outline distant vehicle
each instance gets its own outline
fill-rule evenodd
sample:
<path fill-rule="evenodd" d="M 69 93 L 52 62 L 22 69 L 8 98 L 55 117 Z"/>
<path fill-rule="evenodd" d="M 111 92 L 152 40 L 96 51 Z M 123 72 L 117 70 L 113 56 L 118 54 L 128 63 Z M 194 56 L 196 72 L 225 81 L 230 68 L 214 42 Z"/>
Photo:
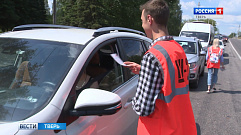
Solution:
<path fill-rule="evenodd" d="M 190 86 L 194 88 L 197 88 L 199 83 L 199 76 L 203 76 L 204 75 L 205 61 L 205 56 L 206 52 L 203 49 L 201 45 L 200 40 L 196 38 L 184 37 L 174 37 L 174 40 L 180 44 L 184 50 L 186 54 L 188 62 L 190 69 L 190 73 L 189 78 Z"/>
<path fill-rule="evenodd" d="M 218 34 L 214 36 L 214 39 L 217 38 L 220 40 L 224 39 L 223 38 L 221 34 Z"/>
<path fill-rule="evenodd" d="M 219 39 L 219 45 L 222 50 L 223 48 L 223 55 L 225 52 L 225 46 L 226 46 L 221 39 L 220 41 Z"/>
<path fill-rule="evenodd" d="M 214 38 L 214 29 L 212 25 L 210 24 L 208 24 L 202 21 L 193 21 L 195 22 L 191 22 L 185 23 L 180 32 L 179 36 L 184 37 L 198 37 L 196 38 L 200 39 L 202 47 L 203 47 L 206 52 L 208 45 L 212 44 L 212 42 Z"/>
<path fill-rule="evenodd" d="M 39 135 L 112 135 L 132 135 L 136 134 L 138 116 L 133 110 L 131 106 L 131 100 L 135 94 L 138 81 L 138 75 L 133 74 L 130 70 L 118 64 L 109 54 L 115 53 L 124 61 L 133 61 L 139 64 L 143 55 L 148 49 L 152 39 L 147 38 L 144 33 L 132 29 L 116 27 L 106 27 L 98 29 L 86 29 L 75 27 L 44 24 L 36 24 L 34 25 L 23 25 L 14 28 L 12 32 L 7 32 L 0 35 L 0 108 L 0 135 L 26 135 L 30 134 Z M 18 123 L 34 123 L 66 123 L 66 130 L 21 130 Z M 96 83 L 98 87 L 93 88 L 91 84 Z"/>
<path fill-rule="evenodd" d="M 226 43 L 227 43 L 228 39 L 228 36 L 224 35 L 222 37 L 223 42 Z"/>

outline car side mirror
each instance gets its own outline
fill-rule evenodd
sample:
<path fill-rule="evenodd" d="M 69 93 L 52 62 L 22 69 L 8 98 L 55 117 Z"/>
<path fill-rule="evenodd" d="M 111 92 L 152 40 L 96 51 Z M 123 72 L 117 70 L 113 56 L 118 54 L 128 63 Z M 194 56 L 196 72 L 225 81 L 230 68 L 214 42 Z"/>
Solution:
<path fill-rule="evenodd" d="M 83 116 L 98 115 L 100 116 L 105 115 L 109 115 L 114 114 L 120 110 L 122 108 L 121 99 L 117 94 L 107 91 L 98 89 L 90 88 L 86 89 L 84 89 L 79 95 L 77 99 L 73 110 L 70 111 L 70 115 L 77 116 Z"/>

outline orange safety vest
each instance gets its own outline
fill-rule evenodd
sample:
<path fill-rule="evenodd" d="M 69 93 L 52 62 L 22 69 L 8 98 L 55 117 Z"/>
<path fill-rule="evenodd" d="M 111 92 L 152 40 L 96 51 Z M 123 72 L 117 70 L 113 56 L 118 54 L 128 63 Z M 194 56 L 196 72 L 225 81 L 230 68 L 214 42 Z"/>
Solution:
<path fill-rule="evenodd" d="M 167 41 L 157 41 L 147 52 L 151 53 L 159 60 L 163 70 L 162 73 L 162 78 L 164 79 L 164 83 L 162 88 L 155 103 L 155 109 L 153 113 L 148 116 L 140 116 L 138 123 L 138 129 L 137 131 L 138 135 L 196 135 L 197 133 L 195 121 L 193 112 L 189 96 L 189 80 L 188 82 L 189 69 L 188 62 L 185 54 L 182 48 L 178 43 L 173 40 Z"/>
<path fill-rule="evenodd" d="M 208 57 L 209 57 L 207 61 L 207 68 L 218 68 L 219 70 L 220 66 L 220 58 L 223 53 L 223 50 L 220 48 L 218 48 L 214 49 L 212 45 L 211 47 L 208 48 L 208 52 L 206 53 L 208 53 Z M 214 53 L 219 54 L 219 59 L 218 63 L 212 63 L 210 62 L 210 58 L 211 52 Z"/>

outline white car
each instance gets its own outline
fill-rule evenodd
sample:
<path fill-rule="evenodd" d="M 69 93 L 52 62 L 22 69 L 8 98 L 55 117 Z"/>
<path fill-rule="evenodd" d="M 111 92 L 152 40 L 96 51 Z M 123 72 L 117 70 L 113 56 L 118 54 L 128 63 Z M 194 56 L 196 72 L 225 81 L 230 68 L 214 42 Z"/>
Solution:
<path fill-rule="evenodd" d="M 223 55 L 225 52 L 225 46 L 226 46 L 221 39 L 220 41 L 219 39 L 219 45 L 222 50 L 223 50 Z"/>
<path fill-rule="evenodd" d="M 0 34 L 0 108 L 0 134 L 23 135 L 31 134 L 66 135 L 85 135 L 89 134 L 94 135 L 105 135 L 109 134 L 114 135 L 128 135 L 136 134 L 137 123 L 138 117 L 131 107 L 131 100 L 135 94 L 138 80 L 138 75 L 134 75 L 128 68 L 124 68 L 109 55 L 115 53 L 124 61 L 132 61 L 140 63 L 143 55 L 147 50 L 152 39 L 147 38 L 144 33 L 130 29 L 118 27 L 108 27 L 97 29 L 86 29 L 67 26 L 55 25 L 23 25 L 14 28 L 13 31 Z M 66 123 L 66 130 L 21 130 L 19 125 L 26 123 Z M 97 53 L 99 57 L 95 57 Z"/>
<path fill-rule="evenodd" d="M 205 63 L 205 58 L 206 52 L 202 47 L 199 39 L 198 39 L 194 37 L 174 37 L 174 40 L 180 44 L 184 50 L 185 53 L 187 58 L 190 70 L 189 77 L 190 86 L 194 88 L 197 88 L 199 83 L 199 77 L 204 75 Z"/>

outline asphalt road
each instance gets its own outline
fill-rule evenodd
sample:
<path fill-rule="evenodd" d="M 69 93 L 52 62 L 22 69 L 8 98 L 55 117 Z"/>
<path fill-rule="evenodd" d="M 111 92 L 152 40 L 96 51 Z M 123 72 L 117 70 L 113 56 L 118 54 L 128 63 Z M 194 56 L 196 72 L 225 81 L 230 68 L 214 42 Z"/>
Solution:
<path fill-rule="evenodd" d="M 240 59 L 241 51 L 241 40 L 235 39 L 230 39 L 228 44 L 227 42 L 225 47 L 224 62 L 226 69 L 223 71 L 219 70 L 218 77 L 218 81 L 216 87 L 218 92 L 208 94 L 206 93 L 207 89 L 207 69 L 205 66 L 205 72 L 204 76 L 200 78 L 199 85 L 197 89 L 190 89 L 190 97 L 194 113 L 196 124 L 198 128 L 198 135 L 241 135 L 241 57 Z"/>

